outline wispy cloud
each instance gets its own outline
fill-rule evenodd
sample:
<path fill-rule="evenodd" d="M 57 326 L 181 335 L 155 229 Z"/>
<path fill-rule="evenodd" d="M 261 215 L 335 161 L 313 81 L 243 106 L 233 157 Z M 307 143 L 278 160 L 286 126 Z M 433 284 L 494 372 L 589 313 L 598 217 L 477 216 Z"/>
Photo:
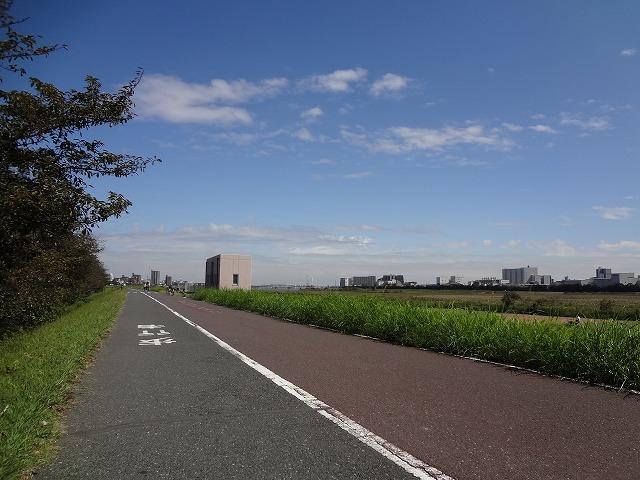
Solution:
<path fill-rule="evenodd" d="M 502 127 L 506 130 L 510 131 L 511 132 L 519 132 L 523 130 L 525 128 L 520 125 L 504 122 L 506 123 L 502 123 Z"/>
<path fill-rule="evenodd" d="M 531 130 L 540 133 L 544 133 L 555 134 L 558 132 L 551 127 L 547 125 L 538 124 L 536 125 L 532 125 L 527 128 Z"/>
<path fill-rule="evenodd" d="M 598 248 L 608 251 L 631 250 L 640 250 L 640 242 L 638 241 L 623 240 L 616 243 L 608 243 L 604 241 L 599 243 Z"/>
<path fill-rule="evenodd" d="M 343 178 L 348 179 L 360 179 L 368 177 L 373 175 L 373 172 L 369 171 L 365 171 L 361 172 L 355 172 L 343 175 Z"/>
<path fill-rule="evenodd" d="M 233 124 L 252 124 L 252 116 L 246 109 L 220 104 L 234 104 L 247 102 L 251 99 L 275 95 L 288 85 L 288 80 L 284 78 L 270 78 L 257 83 L 249 82 L 243 79 L 231 81 L 216 78 L 205 84 L 186 82 L 174 76 L 153 74 L 145 76 L 136 91 L 135 100 L 137 111 L 142 118 L 153 118 L 178 123 L 209 123 L 226 125 Z"/>
<path fill-rule="evenodd" d="M 585 117 L 581 114 L 577 114 L 562 112 L 560 115 L 560 124 L 563 125 L 575 126 L 588 131 L 599 131 L 611 129 L 609 118 L 600 116 Z"/>
<path fill-rule="evenodd" d="M 301 113 L 300 116 L 303 120 L 311 121 L 316 120 L 321 117 L 322 117 L 324 113 L 320 107 L 316 105 L 316 107 L 311 108 Z"/>
<path fill-rule="evenodd" d="M 563 215 L 561 216 L 560 217 L 560 226 L 566 227 L 570 227 L 574 226 L 574 223 L 572 219 L 568 216 Z"/>
<path fill-rule="evenodd" d="M 310 142 L 314 141 L 314 137 L 310 131 L 306 128 L 301 128 L 295 132 L 294 131 L 293 136 L 298 139 L 305 142 Z"/>
<path fill-rule="evenodd" d="M 307 163 L 309 163 L 313 165 L 334 165 L 336 164 L 335 160 L 324 158 L 316 160 L 312 160 Z"/>
<path fill-rule="evenodd" d="M 335 92 L 346 92 L 351 91 L 353 85 L 364 80 L 367 75 L 367 70 L 362 68 L 338 70 L 331 73 L 322 75 L 315 75 L 299 82 L 300 88 L 318 91 Z"/>
<path fill-rule="evenodd" d="M 522 243 L 521 240 L 517 240 L 513 239 L 511 240 L 510 240 L 501 246 L 501 248 L 514 248 L 518 246 Z"/>
<path fill-rule="evenodd" d="M 634 209 L 629 207 L 615 207 L 593 206 L 592 209 L 602 218 L 608 220 L 622 220 L 626 219 L 630 217 Z"/>
<path fill-rule="evenodd" d="M 341 138 L 354 145 L 364 147 L 372 151 L 397 154 L 423 150 L 428 151 L 440 151 L 456 145 L 464 144 L 506 149 L 511 147 L 512 143 L 509 139 L 502 137 L 497 133 L 487 132 L 479 125 L 472 125 L 460 128 L 452 127 L 445 127 L 441 129 L 401 127 L 391 127 L 382 132 L 371 134 L 367 134 L 362 131 L 354 132 L 345 127 L 341 129 Z"/>
<path fill-rule="evenodd" d="M 625 57 L 632 57 L 636 55 L 638 51 L 637 48 L 628 48 L 620 51 L 619 55 Z"/>
<path fill-rule="evenodd" d="M 372 95 L 378 97 L 387 94 L 397 94 L 408 87 L 410 79 L 393 73 L 387 73 L 373 82 L 369 90 Z"/>
<path fill-rule="evenodd" d="M 577 255 L 578 253 L 577 249 L 569 244 L 563 240 L 554 240 L 549 246 L 547 250 L 544 254 L 545 256 L 564 257 L 572 257 Z"/>

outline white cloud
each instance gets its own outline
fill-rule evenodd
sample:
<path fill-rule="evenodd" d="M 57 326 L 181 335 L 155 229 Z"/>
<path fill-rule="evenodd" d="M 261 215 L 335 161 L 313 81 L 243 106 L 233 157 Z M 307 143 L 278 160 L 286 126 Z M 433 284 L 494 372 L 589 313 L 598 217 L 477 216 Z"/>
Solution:
<path fill-rule="evenodd" d="M 300 116 L 302 119 L 310 121 L 315 120 L 323 116 L 324 113 L 320 107 L 316 106 L 316 107 L 311 108 L 301 113 Z"/>
<path fill-rule="evenodd" d="M 561 112 L 560 125 L 567 125 L 579 127 L 584 130 L 595 131 L 599 131 L 606 130 L 611 128 L 610 123 L 608 118 L 595 116 L 585 118 L 580 114 L 573 114 L 565 112 Z"/>
<path fill-rule="evenodd" d="M 357 133 L 343 127 L 341 131 L 342 138 L 353 145 L 363 147 L 375 152 L 398 154 L 419 150 L 432 151 L 440 151 L 459 144 L 467 144 L 506 149 L 511 147 L 512 143 L 509 139 L 501 137 L 496 132 L 486 133 L 481 125 L 471 125 L 463 128 L 445 127 L 441 129 L 398 127 L 391 127 L 380 133 L 374 134 L 371 137 L 365 133 Z"/>
<path fill-rule="evenodd" d="M 507 130 L 513 132 L 517 132 L 522 131 L 524 127 L 523 127 L 519 125 L 505 122 L 506 123 L 502 123 L 502 127 Z"/>
<path fill-rule="evenodd" d="M 556 240 L 552 242 L 544 256 L 568 257 L 577 256 L 577 250 L 572 246 L 568 244 L 562 240 Z"/>
<path fill-rule="evenodd" d="M 560 226 L 566 227 L 570 227 L 574 226 L 574 222 L 573 222 L 572 218 L 571 218 L 567 216 L 563 215 L 561 216 L 560 217 Z"/>
<path fill-rule="evenodd" d="M 309 161 L 310 164 L 315 165 L 335 165 L 336 163 L 335 161 L 330 159 L 323 158 L 321 159 Z"/>
<path fill-rule="evenodd" d="M 320 235 L 318 239 L 325 241 L 329 241 L 339 243 L 343 243 L 361 246 L 365 246 L 373 243 L 373 239 L 371 237 L 357 236 L 330 235 L 329 235 Z"/>
<path fill-rule="evenodd" d="M 541 120 L 546 118 L 546 116 L 545 115 L 541 113 L 537 113 L 530 116 L 531 119 L 536 120 Z"/>
<path fill-rule="evenodd" d="M 619 55 L 622 56 L 627 57 L 631 57 L 636 55 L 638 50 L 636 49 L 638 48 L 628 48 L 620 51 Z"/>
<path fill-rule="evenodd" d="M 362 68 L 356 68 L 354 69 L 337 70 L 329 74 L 313 76 L 300 82 L 302 88 L 318 91 L 339 92 L 346 92 L 350 91 L 353 84 L 363 81 L 367 75 L 367 70 Z"/>
<path fill-rule="evenodd" d="M 483 246 L 487 247 L 491 247 L 493 245 L 493 241 L 491 240 L 483 240 Z"/>
<path fill-rule="evenodd" d="M 144 76 L 135 93 L 135 101 L 138 113 L 143 117 L 159 119 L 177 123 L 210 123 L 226 125 L 231 124 L 252 124 L 251 114 L 243 108 L 220 105 L 220 103 L 242 103 L 258 97 L 264 97 L 278 94 L 289 82 L 284 78 L 267 79 L 257 83 L 252 83 L 242 79 L 228 82 L 222 79 L 215 79 L 206 84 L 189 83 L 173 76 L 154 74 Z"/>
<path fill-rule="evenodd" d="M 547 133 L 554 134 L 558 132 L 551 127 L 547 125 L 537 124 L 538 125 L 533 125 L 528 127 L 529 129 L 539 133 Z"/>
<path fill-rule="evenodd" d="M 391 73 L 387 73 L 375 81 L 370 88 L 370 93 L 375 96 L 380 96 L 386 94 L 390 94 L 397 93 L 403 90 L 408 86 L 410 79 L 402 76 Z"/>
<path fill-rule="evenodd" d="M 284 134 L 288 134 L 287 130 L 281 129 L 264 132 L 222 132 L 214 134 L 212 137 L 216 140 L 234 144 L 239 146 L 243 146 L 265 140 L 269 140 Z"/>
<path fill-rule="evenodd" d="M 309 142 L 315 141 L 314 140 L 314 138 L 310 131 L 306 128 L 302 128 L 293 133 L 294 137 L 302 141 Z"/>
<path fill-rule="evenodd" d="M 365 171 L 361 172 L 356 172 L 343 175 L 343 178 L 348 179 L 359 179 L 368 177 L 373 175 L 374 174 L 370 171 Z"/>
<path fill-rule="evenodd" d="M 640 250 L 640 242 L 638 241 L 623 240 L 616 243 L 608 243 L 604 241 L 600 242 L 598 248 L 609 251 L 628 250 Z"/>
<path fill-rule="evenodd" d="M 601 218 L 609 220 L 622 220 L 630 217 L 634 209 L 629 207 L 615 207 L 593 206 L 593 209 Z"/>
<path fill-rule="evenodd" d="M 509 240 L 506 244 L 502 245 L 502 248 L 514 248 L 520 245 L 521 244 L 521 240 Z"/>
<path fill-rule="evenodd" d="M 495 72 L 495 68 L 491 67 L 488 67 L 487 69 L 488 73 L 493 73 Z"/>

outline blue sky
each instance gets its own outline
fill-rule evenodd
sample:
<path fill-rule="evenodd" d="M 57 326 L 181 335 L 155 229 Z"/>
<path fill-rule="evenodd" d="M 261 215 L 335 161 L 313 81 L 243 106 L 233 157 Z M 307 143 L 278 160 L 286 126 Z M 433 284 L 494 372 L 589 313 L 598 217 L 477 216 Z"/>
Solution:
<path fill-rule="evenodd" d="M 114 150 L 161 157 L 163 161 L 136 178 L 95 182 L 98 192 L 113 190 L 126 194 L 134 204 L 127 216 L 107 222 L 97 232 L 104 244 L 104 263 L 115 274 L 148 271 L 150 267 L 183 279 L 203 280 L 205 258 L 221 252 L 254 255 L 254 283 L 282 282 L 332 284 L 342 275 L 401 273 L 418 282 L 432 282 L 435 276 L 462 275 L 469 280 L 483 276 L 499 276 L 501 268 L 530 264 L 555 277 L 588 277 L 600 263 L 617 270 L 640 272 L 640 113 L 640 3 L 635 1 L 438 2 L 434 1 L 379 2 L 221 2 L 187 1 L 172 5 L 161 2 L 58 2 L 16 1 L 14 15 L 31 17 L 21 30 L 42 35 L 47 43 L 66 43 L 70 49 L 34 63 L 29 73 L 66 88 L 80 87 L 84 74 L 96 75 L 111 90 L 130 79 L 139 66 L 146 72 L 136 94 L 136 119 L 122 127 L 94 132 Z"/>

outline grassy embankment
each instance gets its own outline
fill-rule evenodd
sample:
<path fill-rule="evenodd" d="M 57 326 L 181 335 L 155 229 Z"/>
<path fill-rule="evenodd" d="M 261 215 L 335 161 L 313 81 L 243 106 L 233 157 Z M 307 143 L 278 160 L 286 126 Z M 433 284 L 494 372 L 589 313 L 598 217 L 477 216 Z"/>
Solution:
<path fill-rule="evenodd" d="M 108 331 L 117 315 L 125 298 L 126 290 L 110 288 L 105 291 L 89 297 L 87 301 L 71 308 L 59 318 L 30 331 L 22 332 L 0 341 L 0 479 L 18 478 L 24 470 L 51 457 L 53 442 L 60 430 L 59 418 L 74 380 L 101 339 Z"/>
<path fill-rule="evenodd" d="M 410 301 L 426 306 L 440 308 L 460 308 L 505 313 L 528 314 L 558 317 L 580 317 L 593 319 L 640 320 L 640 293 L 627 292 L 623 293 L 597 292 L 567 292 L 515 291 L 519 298 L 508 304 L 503 303 L 504 291 L 476 290 L 460 290 L 400 289 L 354 289 L 341 292 L 347 295 L 378 297 L 391 300 Z M 322 290 L 310 290 L 309 293 L 320 294 L 328 294 Z"/>
<path fill-rule="evenodd" d="M 566 325 L 551 321 L 522 321 L 506 319 L 496 313 L 452 308 L 444 309 L 427 307 L 409 302 L 390 302 L 378 298 L 328 294 L 324 295 L 231 291 L 205 289 L 195 292 L 193 298 L 233 308 L 256 312 L 301 323 L 321 326 L 352 334 L 363 334 L 396 343 L 516 365 L 546 373 L 631 389 L 640 389 L 640 325 L 629 322 L 587 322 L 576 325 Z"/>

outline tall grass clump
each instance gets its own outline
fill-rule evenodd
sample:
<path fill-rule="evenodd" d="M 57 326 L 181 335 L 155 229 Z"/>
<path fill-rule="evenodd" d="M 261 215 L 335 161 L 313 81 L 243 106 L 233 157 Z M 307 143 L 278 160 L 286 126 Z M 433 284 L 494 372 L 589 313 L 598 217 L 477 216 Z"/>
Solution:
<path fill-rule="evenodd" d="M 321 295 L 297 293 L 280 293 L 253 291 L 203 289 L 195 293 L 193 298 L 228 307 L 285 319 L 299 323 L 316 325 L 351 334 L 361 334 L 400 344 L 510 364 L 536 370 L 544 373 L 632 389 L 640 389 L 640 326 L 630 322 L 588 322 L 572 325 L 549 321 L 523 321 L 508 319 L 497 313 L 456 308 L 434 308 L 410 302 L 390 302 L 379 298 L 332 294 Z"/>

